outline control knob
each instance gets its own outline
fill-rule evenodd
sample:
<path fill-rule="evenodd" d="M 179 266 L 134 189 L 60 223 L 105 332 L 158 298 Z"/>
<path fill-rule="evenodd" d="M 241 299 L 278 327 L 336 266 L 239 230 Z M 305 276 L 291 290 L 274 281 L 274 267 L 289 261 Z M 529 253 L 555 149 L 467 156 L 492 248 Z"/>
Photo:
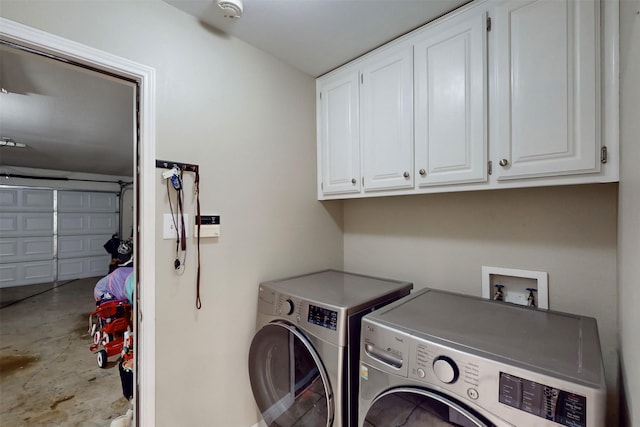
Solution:
<path fill-rule="evenodd" d="M 458 378 L 459 374 L 459 370 L 455 362 L 450 358 L 446 356 L 438 356 L 433 363 L 433 367 L 435 375 L 442 382 L 447 384 L 451 384 L 455 382 Z"/>
<path fill-rule="evenodd" d="M 294 311 L 295 306 L 294 305 L 293 301 L 290 299 L 286 299 L 283 303 L 281 308 L 281 312 L 287 315 L 291 315 Z"/>

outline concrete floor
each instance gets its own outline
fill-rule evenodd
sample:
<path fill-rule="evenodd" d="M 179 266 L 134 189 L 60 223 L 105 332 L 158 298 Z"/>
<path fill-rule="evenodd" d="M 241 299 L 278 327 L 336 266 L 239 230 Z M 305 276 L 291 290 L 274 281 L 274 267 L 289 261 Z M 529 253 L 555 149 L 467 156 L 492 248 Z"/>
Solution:
<path fill-rule="evenodd" d="M 126 412 L 130 404 L 123 395 L 117 363 L 117 357 L 110 358 L 106 369 L 98 368 L 95 355 L 89 350 L 92 340 L 88 332 L 88 316 L 95 308 L 93 297 L 93 288 L 99 277 L 52 284 L 44 284 L 0 289 L 0 426 L 35 426 L 39 425 L 74 426 L 109 426 L 112 420 Z"/>

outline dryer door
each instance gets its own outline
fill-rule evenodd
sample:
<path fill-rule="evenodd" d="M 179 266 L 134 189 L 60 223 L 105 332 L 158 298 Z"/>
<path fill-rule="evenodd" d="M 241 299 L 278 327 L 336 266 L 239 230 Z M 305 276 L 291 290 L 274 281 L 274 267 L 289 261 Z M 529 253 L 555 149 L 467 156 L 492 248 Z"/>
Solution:
<path fill-rule="evenodd" d="M 328 376 L 318 355 L 309 341 L 292 325 L 282 322 L 274 322 L 263 327 L 255 336 L 251 344 L 249 356 L 249 374 L 253 394 L 264 420 L 268 426 L 286 426 L 301 425 L 311 427 L 330 427 L 334 417 L 334 403 Z"/>
<path fill-rule="evenodd" d="M 404 387 L 389 390 L 383 393 L 374 400 L 365 417 L 364 426 L 411 427 L 435 426 L 482 427 L 495 427 L 492 423 L 470 409 L 439 393 L 423 389 Z"/>

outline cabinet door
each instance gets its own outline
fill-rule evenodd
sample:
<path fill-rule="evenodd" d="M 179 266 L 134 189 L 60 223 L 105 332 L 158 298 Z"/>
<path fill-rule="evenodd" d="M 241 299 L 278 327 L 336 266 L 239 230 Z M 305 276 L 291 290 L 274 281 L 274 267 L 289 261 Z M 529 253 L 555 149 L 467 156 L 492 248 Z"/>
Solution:
<path fill-rule="evenodd" d="M 378 190 L 413 187 L 413 83 L 412 46 L 401 46 L 378 54 L 362 65 L 361 97 L 362 115 L 362 131 L 364 190 Z"/>
<path fill-rule="evenodd" d="M 356 193 L 361 190 L 360 153 L 359 110 L 359 76 L 357 68 L 350 68 L 324 79 L 318 80 L 317 86 L 318 98 L 318 169 L 320 185 L 319 191 L 323 194 Z"/>
<path fill-rule="evenodd" d="M 416 90 L 415 139 L 415 162 L 416 180 L 419 186 L 454 183 L 486 181 L 487 148 L 486 53 L 486 11 L 474 11 L 443 22 L 422 33 L 414 46 L 414 67 Z"/>
<path fill-rule="evenodd" d="M 495 108 L 492 112 L 497 147 L 496 158 L 492 159 L 499 180 L 518 178 L 552 176 L 599 171 L 600 131 L 599 92 L 599 2 L 592 0 L 511 0 L 499 3 L 495 9 L 493 30 L 495 34 Z"/>

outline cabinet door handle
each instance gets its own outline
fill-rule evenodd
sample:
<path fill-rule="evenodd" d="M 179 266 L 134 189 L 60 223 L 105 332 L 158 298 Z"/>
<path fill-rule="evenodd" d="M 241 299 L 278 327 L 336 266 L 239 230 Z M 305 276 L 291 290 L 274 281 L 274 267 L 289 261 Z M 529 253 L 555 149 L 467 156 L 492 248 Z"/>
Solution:
<path fill-rule="evenodd" d="M 409 172 L 407 171 L 406 170 L 403 174 L 404 179 L 405 178 L 409 178 L 410 176 Z"/>
<path fill-rule="evenodd" d="M 355 185 L 357 182 L 358 181 L 354 178 L 352 178 L 351 183 Z"/>
<path fill-rule="evenodd" d="M 419 173 L 421 176 L 425 176 L 426 175 L 426 171 L 425 169 L 421 169 L 420 168 Z"/>
<path fill-rule="evenodd" d="M 499 165 L 503 167 L 507 166 L 509 163 L 507 159 L 502 159 L 500 160 L 499 161 Z"/>

